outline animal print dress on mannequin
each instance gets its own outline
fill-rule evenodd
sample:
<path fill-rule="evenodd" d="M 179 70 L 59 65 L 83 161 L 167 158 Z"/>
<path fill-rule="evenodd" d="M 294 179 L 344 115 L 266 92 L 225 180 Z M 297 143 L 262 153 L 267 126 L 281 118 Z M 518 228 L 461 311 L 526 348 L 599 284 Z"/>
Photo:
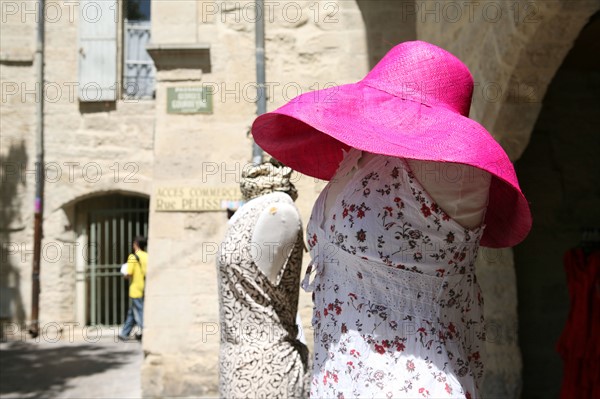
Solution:
<path fill-rule="evenodd" d="M 252 260 L 248 252 L 258 249 L 251 244 L 252 235 L 261 212 L 275 203 L 295 204 L 287 194 L 277 192 L 258 197 L 248 202 L 234 214 L 217 258 L 219 279 L 221 335 L 220 362 L 220 396 L 224 398 L 302 398 L 308 396 L 308 351 L 305 345 L 297 340 L 298 330 L 296 323 L 303 244 L 301 227 L 290 256 L 273 284 Z"/>

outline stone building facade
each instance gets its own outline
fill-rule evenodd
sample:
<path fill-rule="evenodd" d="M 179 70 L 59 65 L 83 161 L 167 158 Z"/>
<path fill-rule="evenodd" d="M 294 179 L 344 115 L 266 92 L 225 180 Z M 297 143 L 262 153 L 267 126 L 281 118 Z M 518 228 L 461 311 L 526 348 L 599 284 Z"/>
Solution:
<path fill-rule="evenodd" d="M 155 65 L 154 99 L 131 98 L 123 87 L 125 19 L 126 5 L 119 1 L 104 11 L 114 12 L 116 81 L 114 99 L 83 102 L 76 86 L 81 83 L 82 24 L 96 21 L 94 1 L 47 1 L 45 39 L 44 143 L 46 170 L 40 325 L 77 322 L 90 325 L 89 275 L 91 231 L 96 215 L 119 208 L 147 206 L 150 262 L 147 281 L 142 386 L 145 397 L 216 395 L 219 335 L 215 255 L 227 223 L 223 210 L 207 210 L 221 199 L 235 200 L 239 173 L 250 162 L 252 141 L 246 134 L 256 114 L 254 27 L 256 7 L 252 1 L 151 1 L 149 53 Z M 265 3 L 268 110 L 272 110 L 302 92 L 359 80 L 395 43 L 416 39 L 429 41 L 454 53 L 468 65 L 477 84 L 470 116 L 484 125 L 503 146 L 527 182 L 538 179 L 535 158 L 527 158 L 529 141 L 547 143 L 533 133 L 544 114 L 546 93 L 570 51 L 590 52 L 593 40 L 579 40 L 597 32 L 599 1 L 489 1 L 467 2 L 383 0 L 296 0 Z M 542 257 L 552 275 L 536 285 L 537 274 L 527 271 L 540 248 L 534 245 L 500 250 L 482 249 L 478 261 L 479 279 L 485 294 L 489 357 L 484 392 L 491 397 L 545 397 L 557 394 L 562 367 L 552 347 L 569 310 L 566 287 L 558 252 L 577 244 L 576 232 L 556 243 L 557 255 Z M 0 38 L 2 201 L 2 266 L 0 278 L 2 304 L 0 318 L 25 324 L 30 318 L 34 180 L 36 101 L 31 91 L 35 86 L 35 3 L 0 0 L 2 15 Z M 312 204 L 325 183 L 297 174 L 298 204 L 306 225 Z M 540 341 L 529 319 L 555 297 L 561 298 L 539 349 L 532 350 Z M 175 109 L 178 97 L 178 93 L 200 93 L 203 110 Z M 311 297 L 301 292 L 300 312 L 307 337 L 311 337 Z M 574 61 L 587 76 L 571 82 L 598 84 L 592 61 Z M 535 233 L 538 211 L 550 212 L 545 205 L 546 197 L 531 186 Z M 599 224 L 598 210 L 578 219 L 579 226 Z M 537 368 L 550 363 L 554 384 L 541 384 L 546 378 Z M 599 176 L 591 172 L 581 187 L 593 187 Z M 591 132 L 580 145 L 589 148 L 597 137 Z M 584 204 L 598 205 L 597 193 Z M 569 117 L 584 119 L 574 107 Z M 113 245 L 112 235 L 101 248 Z M 532 242 L 550 239 L 542 234 Z"/>

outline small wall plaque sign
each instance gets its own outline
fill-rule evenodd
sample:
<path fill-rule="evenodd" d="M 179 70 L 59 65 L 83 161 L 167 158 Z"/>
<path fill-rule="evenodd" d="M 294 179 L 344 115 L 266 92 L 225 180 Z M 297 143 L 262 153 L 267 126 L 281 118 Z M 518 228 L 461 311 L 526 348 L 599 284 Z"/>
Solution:
<path fill-rule="evenodd" d="M 169 87 L 167 90 L 167 113 L 172 114 L 212 114 L 212 95 L 210 87 Z"/>

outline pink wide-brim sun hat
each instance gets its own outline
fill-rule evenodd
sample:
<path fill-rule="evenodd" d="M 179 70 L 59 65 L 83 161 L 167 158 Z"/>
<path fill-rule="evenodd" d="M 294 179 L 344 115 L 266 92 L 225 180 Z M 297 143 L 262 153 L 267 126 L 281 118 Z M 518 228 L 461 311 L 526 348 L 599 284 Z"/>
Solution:
<path fill-rule="evenodd" d="M 466 66 L 452 54 L 434 45 L 420 41 L 400 43 L 389 51 L 364 79 L 359 82 L 306 93 L 299 96 L 277 110 L 259 116 L 252 125 L 253 137 L 260 147 L 286 165 L 304 174 L 326 180 L 333 177 L 343 157 L 343 150 L 347 151 L 350 147 L 372 153 L 411 159 L 466 164 L 488 172 L 492 175 L 488 207 L 484 222 L 485 228 L 480 245 L 495 248 L 514 246 L 523 240 L 531 228 L 532 221 L 528 202 L 520 189 L 513 166 L 505 152 L 483 126 L 468 118 L 473 88 L 473 79 Z"/>

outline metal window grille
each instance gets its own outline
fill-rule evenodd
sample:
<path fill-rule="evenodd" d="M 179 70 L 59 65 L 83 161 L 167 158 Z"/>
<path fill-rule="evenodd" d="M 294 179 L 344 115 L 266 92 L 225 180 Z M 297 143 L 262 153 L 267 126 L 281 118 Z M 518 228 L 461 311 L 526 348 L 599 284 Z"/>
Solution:
<path fill-rule="evenodd" d="M 146 50 L 146 46 L 150 41 L 150 21 L 135 21 L 125 20 L 124 24 L 125 32 L 125 39 L 124 80 L 124 97 L 130 99 L 147 99 L 154 98 L 155 92 L 155 77 L 156 71 L 153 61 Z"/>
<path fill-rule="evenodd" d="M 143 198 L 122 197 L 113 198 L 106 202 L 111 207 L 96 206 L 88 211 L 88 243 L 86 277 L 87 285 L 87 319 L 89 325 L 118 325 L 123 322 L 129 306 L 128 283 L 120 273 L 120 268 L 131 252 L 133 238 L 137 235 L 147 236 L 148 230 L 148 200 Z"/>

